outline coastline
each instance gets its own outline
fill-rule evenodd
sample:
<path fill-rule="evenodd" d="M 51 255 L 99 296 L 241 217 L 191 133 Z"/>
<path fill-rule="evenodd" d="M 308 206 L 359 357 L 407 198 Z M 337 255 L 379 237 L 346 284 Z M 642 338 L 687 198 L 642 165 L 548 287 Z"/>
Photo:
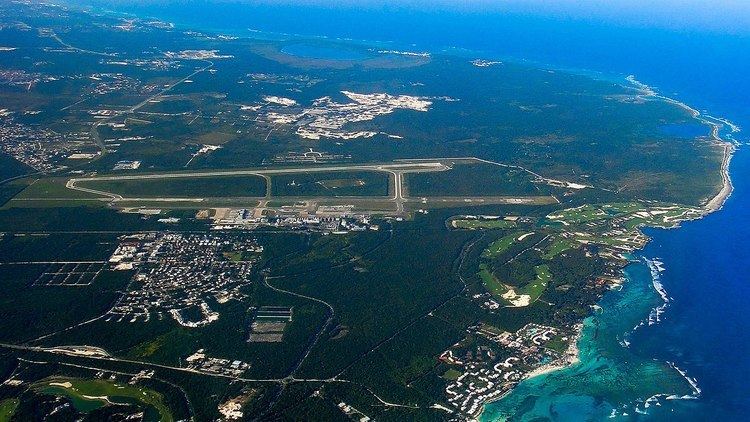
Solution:
<path fill-rule="evenodd" d="M 575 333 L 566 350 L 560 358 L 556 360 L 541 366 L 525 375 L 524 379 L 532 378 L 569 367 L 580 362 L 580 349 L 579 351 L 578 343 L 582 336 L 584 327 L 581 322 L 574 327 Z"/>
<path fill-rule="evenodd" d="M 722 187 L 712 198 L 708 199 L 704 207 L 704 215 L 720 210 L 733 191 L 733 187 L 729 170 L 729 165 L 736 148 L 733 143 L 722 138 L 720 132 L 722 125 L 728 126 L 732 132 L 739 132 L 739 127 L 726 119 L 704 116 L 696 109 L 681 101 L 661 95 L 653 88 L 637 80 L 634 75 L 630 75 L 625 78 L 633 87 L 639 91 L 642 98 L 654 98 L 672 104 L 685 110 L 701 123 L 710 126 L 711 130 L 709 135 L 712 141 L 723 148 L 723 157 L 720 171 L 722 179 Z"/>
<path fill-rule="evenodd" d="M 723 150 L 720 173 L 722 178 L 721 188 L 712 198 L 707 198 L 705 203 L 702 207 L 704 215 L 720 210 L 731 195 L 733 190 L 733 186 L 729 169 L 730 162 L 736 149 L 735 145 L 721 138 L 720 133 L 723 123 L 732 128 L 732 124 L 727 121 L 707 116 L 703 118 L 700 112 L 684 103 L 661 95 L 647 86 L 639 83 L 644 89 L 644 96 L 667 102 L 687 110 L 693 117 L 702 123 L 711 126 L 710 136 L 712 141 Z M 575 327 L 576 333 L 571 340 L 565 353 L 558 359 L 540 366 L 524 375 L 524 380 L 536 377 L 566 368 L 580 362 L 578 343 L 581 337 L 583 327 L 581 323 Z M 479 417 L 487 404 L 485 402 L 480 409 Z M 507 393 L 499 398 L 491 401 L 503 400 Z"/>
<path fill-rule="evenodd" d="M 715 196 L 708 201 L 704 207 L 706 212 L 705 215 L 720 210 L 726 201 L 731 195 L 733 191 L 733 186 L 729 169 L 730 163 L 736 149 L 736 147 L 732 143 L 722 140 L 723 146 L 723 156 L 721 168 L 722 182 L 722 188 Z"/>
<path fill-rule="evenodd" d="M 737 149 L 735 143 L 723 139 L 720 132 L 723 126 L 727 126 L 733 132 L 738 132 L 740 128 L 725 118 L 704 117 L 699 111 L 683 102 L 661 95 L 651 87 L 637 80 L 632 74 L 624 78 L 639 92 L 641 97 L 655 99 L 666 102 L 686 110 L 693 118 L 710 127 L 709 139 L 716 145 L 722 147 L 722 159 L 720 169 L 722 181 L 721 187 L 715 195 L 707 199 L 704 205 L 700 207 L 702 211 L 698 219 L 702 218 L 714 212 L 721 210 L 732 193 L 734 189 L 729 168 L 733 156 Z M 580 350 L 578 344 L 583 333 L 583 324 L 577 324 L 576 329 L 576 335 L 563 356 L 557 360 L 541 366 L 526 374 L 521 382 L 547 374 L 568 368 L 580 363 Z M 695 380 L 689 377 L 672 362 L 666 363 L 674 369 L 689 383 L 690 387 L 700 395 L 700 390 Z M 514 391 L 518 386 L 516 385 L 496 399 L 484 403 L 479 413 L 473 420 L 479 420 L 489 404 L 501 401 Z M 689 218 L 678 222 L 674 227 L 678 227 L 682 221 L 693 220 Z"/>

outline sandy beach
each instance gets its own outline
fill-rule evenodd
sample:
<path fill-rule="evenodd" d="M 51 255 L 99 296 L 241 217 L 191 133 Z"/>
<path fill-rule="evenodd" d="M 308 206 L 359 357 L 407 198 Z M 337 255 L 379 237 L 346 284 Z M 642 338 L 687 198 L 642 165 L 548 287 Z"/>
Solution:
<path fill-rule="evenodd" d="M 712 142 L 722 147 L 723 153 L 721 168 L 722 185 L 720 190 L 706 202 L 703 208 L 705 215 L 721 209 L 727 199 L 731 195 L 733 187 L 729 171 L 729 165 L 736 148 L 734 144 L 721 138 L 720 132 L 722 125 L 727 125 L 734 131 L 734 126 L 730 122 L 714 118 L 704 118 L 699 111 L 680 101 L 660 95 L 652 88 L 636 80 L 632 75 L 626 79 L 639 91 L 642 97 L 654 99 L 667 102 L 683 109 L 701 123 L 710 126 L 711 130 L 709 135 Z M 528 379 L 570 367 L 579 362 L 579 352 L 578 345 L 583 329 L 583 323 L 575 327 L 576 331 L 575 338 L 571 340 L 568 348 L 559 359 L 539 367 L 525 375 L 523 379 Z M 494 401 L 500 400 L 514 389 L 510 389 L 502 396 Z"/>
<path fill-rule="evenodd" d="M 733 187 L 729 171 L 729 165 L 734 152 L 736 149 L 734 145 L 728 142 L 722 141 L 724 150 L 721 169 L 722 181 L 722 188 L 714 197 L 709 200 L 705 206 L 706 214 L 716 211 L 722 208 L 723 205 L 732 192 Z"/>
<path fill-rule="evenodd" d="M 526 374 L 524 380 L 569 367 L 579 362 L 579 354 L 578 343 L 581 337 L 583 330 L 583 324 L 578 324 L 575 328 L 575 336 L 571 340 L 568 347 L 562 356 L 558 359 L 542 366 Z"/>
<path fill-rule="evenodd" d="M 729 171 L 729 164 L 736 149 L 734 144 L 720 137 L 720 130 L 722 125 L 728 125 L 733 132 L 739 131 L 739 127 L 725 119 L 712 117 L 706 118 L 696 109 L 681 101 L 658 94 L 658 92 L 649 86 L 637 80 L 632 74 L 625 79 L 634 86 L 633 87 L 639 91 L 643 97 L 658 99 L 677 106 L 687 111 L 690 115 L 701 123 L 711 127 L 710 136 L 712 141 L 723 147 L 723 157 L 721 166 L 722 186 L 718 193 L 715 196 L 708 200 L 704 207 L 706 215 L 722 208 L 723 205 L 732 192 L 733 188 Z"/>

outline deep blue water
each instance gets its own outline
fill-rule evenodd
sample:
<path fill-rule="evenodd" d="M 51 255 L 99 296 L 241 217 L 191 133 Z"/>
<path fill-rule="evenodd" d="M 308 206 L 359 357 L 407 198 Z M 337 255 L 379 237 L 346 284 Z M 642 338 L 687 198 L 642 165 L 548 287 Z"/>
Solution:
<path fill-rule="evenodd" d="M 153 4 L 146 2 L 119 8 L 203 27 L 243 33 L 249 28 L 269 31 L 376 41 L 394 41 L 396 46 L 425 50 L 467 52 L 491 58 L 517 58 L 562 67 L 598 72 L 605 76 L 635 74 L 639 80 L 714 116 L 725 117 L 742 126 L 750 128 L 750 33 L 735 34 L 627 26 L 518 14 L 434 13 L 405 8 L 384 9 L 366 13 L 347 8 L 273 6 L 265 4 L 231 3 L 207 9 L 203 3 Z M 723 210 L 674 230 L 649 230 L 654 241 L 639 255 L 664 261 L 662 281 L 672 300 L 660 323 L 637 330 L 626 353 L 613 353 L 612 359 L 634 356 L 640 361 L 673 362 L 697 380 L 702 392 L 701 399 L 648 408 L 649 415 L 628 415 L 639 420 L 747 420 L 750 416 L 750 227 L 750 157 L 743 146 L 736 155 L 730 168 L 736 190 Z M 593 396 L 560 396 L 542 401 L 549 416 L 553 407 L 556 420 L 604 419 L 609 409 Z M 621 307 L 623 303 L 637 304 L 632 294 L 643 294 L 642 300 L 650 304 L 656 292 L 648 289 L 647 274 L 641 265 L 630 270 L 634 285 L 603 300 L 604 310 L 616 309 L 620 312 L 632 311 L 627 318 L 644 317 L 642 306 Z M 549 383 L 539 382 L 524 387 L 529 395 L 556 390 Z M 598 318 L 616 335 L 624 334 L 625 325 L 606 325 L 607 317 Z M 681 135 L 692 135 L 694 128 L 671 128 Z M 747 141 L 749 135 L 741 132 L 736 138 Z M 590 353 L 602 353 L 602 349 L 591 348 Z"/>
<path fill-rule="evenodd" d="M 701 400 L 696 404 L 685 405 L 688 411 L 684 417 L 695 420 L 746 420 L 750 414 L 750 361 L 748 350 L 750 346 L 750 250 L 748 243 L 750 239 L 750 186 L 747 181 L 750 170 L 750 156 L 742 150 L 732 162 L 731 172 L 734 180 L 735 191 L 722 210 L 699 221 L 687 223 L 677 230 L 650 230 L 654 240 L 642 253 L 647 256 L 661 258 L 665 265 L 662 281 L 673 300 L 665 314 L 663 322 L 640 331 L 633 338 L 633 344 L 641 354 L 676 362 L 696 378 L 703 392 Z"/>

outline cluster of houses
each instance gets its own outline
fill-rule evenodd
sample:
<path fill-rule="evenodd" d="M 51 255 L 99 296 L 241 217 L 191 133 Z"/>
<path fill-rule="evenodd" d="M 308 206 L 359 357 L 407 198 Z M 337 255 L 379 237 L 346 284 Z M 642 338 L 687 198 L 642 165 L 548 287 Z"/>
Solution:
<path fill-rule="evenodd" d="M 469 342 L 470 347 L 463 341 L 456 344 L 442 354 L 439 359 L 452 367 L 461 368 L 456 377 L 449 382 L 445 389 L 446 396 L 449 402 L 463 414 L 473 417 L 477 417 L 486 403 L 497 399 L 511 389 L 530 372 L 547 362 L 557 358 L 558 354 L 544 346 L 557 334 L 557 330 L 551 327 L 530 323 L 514 333 L 490 329 L 484 326 L 469 327 L 469 334 L 488 341 Z"/>
<path fill-rule="evenodd" d="M 219 318 L 219 313 L 211 309 L 209 298 L 218 303 L 245 298 L 240 288 L 248 284 L 250 272 L 264 249 L 253 239 L 225 233 L 190 234 L 159 232 L 122 236 L 118 247 L 109 259 L 109 263 L 117 270 L 136 270 L 130 291 L 109 311 L 109 320 L 134 322 L 139 320 L 148 321 L 153 313 L 159 318 L 169 315 L 184 327 L 196 327 L 209 324 Z"/>
<path fill-rule="evenodd" d="M 11 112 L 6 109 L 0 109 L 0 151 L 36 170 L 46 172 L 60 170 L 66 168 L 65 161 L 68 157 L 77 158 L 74 154 L 84 150 L 91 149 L 92 144 L 89 132 L 63 134 L 42 126 L 22 123 L 16 118 L 15 113 Z"/>

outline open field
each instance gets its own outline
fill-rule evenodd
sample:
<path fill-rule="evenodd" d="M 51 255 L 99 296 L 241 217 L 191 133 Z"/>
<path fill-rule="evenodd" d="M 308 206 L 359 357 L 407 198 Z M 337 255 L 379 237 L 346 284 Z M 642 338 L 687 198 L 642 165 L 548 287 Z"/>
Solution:
<path fill-rule="evenodd" d="M 534 182 L 534 177 L 523 170 L 481 162 L 464 160 L 459 162 L 447 162 L 451 169 L 441 172 L 419 173 L 407 174 L 406 179 L 406 190 L 410 196 L 416 197 L 425 196 L 478 196 L 527 195 L 540 195 L 549 191 L 545 185 L 541 191 Z"/>
<path fill-rule="evenodd" d="M 133 180 L 93 180 L 79 181 L 78 185 L 85 188 L 116 194 L 125 197 L 139 197 L 143 198 L 154 197 L 259 197 L 265 196 L 266 188 L 266 182 L 262 177 L 249 175 L 241 176 L 221 176 L 185 178 L 176 178 Z"/>
<path fill-rule="evenodd" d="M 389 174 L 384 172 L 366 171 L 354 171 L 350 172 L 326 172 L 290 174 L 271 176 L 272 185 L 271 194 L 276 197 L 285 196 L 310 197 L 333 196 L 380 196 L 384 197 L 388 195 L 389 179 Z"/>
<path fill-rule="evenodd" d="M 96 194 L 80 191 L 73 191 L 66 187 L 67 178 L 57 177 L 52 178 L 42 178 L 34 180 L 22 191 L 12 199 L 14 200 L 41 199 L 58 199 L 63 198 L 67 200 L 74 199 L 97 199 L 102 197 Z"/>

